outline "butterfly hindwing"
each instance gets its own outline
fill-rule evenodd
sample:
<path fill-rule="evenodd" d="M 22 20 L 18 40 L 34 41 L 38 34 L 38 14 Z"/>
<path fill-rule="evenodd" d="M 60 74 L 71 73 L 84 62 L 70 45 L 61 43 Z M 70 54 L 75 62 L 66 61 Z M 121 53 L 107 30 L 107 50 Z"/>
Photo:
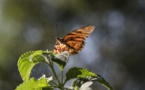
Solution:
<path fill-rule="evenodd" d="M 76 54 L 80 52 L 83 48 L 85 44 L 84 40 L 86 39 L 84 38 L 87 38 L 89 34 L 93 31 L 95 27 L 93 26 L 85 26 L 80 28 L 79 28 L 73 31 L 65 36 L 63 37 L 65 38 L 57 38 L 56 44 L 54 48 L 54 52 L 56 53 L 60 53 L 64 51 L 67 51 L 71 54 Z"/>

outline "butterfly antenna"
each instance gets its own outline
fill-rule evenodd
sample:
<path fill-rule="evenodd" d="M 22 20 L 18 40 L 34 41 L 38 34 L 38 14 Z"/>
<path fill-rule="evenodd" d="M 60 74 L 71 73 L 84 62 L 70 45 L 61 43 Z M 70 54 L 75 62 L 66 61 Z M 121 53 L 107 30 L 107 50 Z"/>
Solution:
<path fill-rule="evenodd" d="M 56 30 L 55 28 L 56 32 L 56 38 L 58 38 L 58 31 L 57 33 L 58 29 L 58 25 L 56 23 Z"/>

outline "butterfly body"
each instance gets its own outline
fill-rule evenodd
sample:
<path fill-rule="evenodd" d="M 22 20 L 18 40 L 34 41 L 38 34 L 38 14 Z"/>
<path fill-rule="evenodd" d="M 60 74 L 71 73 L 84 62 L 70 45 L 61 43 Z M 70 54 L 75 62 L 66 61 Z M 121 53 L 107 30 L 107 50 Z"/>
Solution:
<path fill-rule="evenodd" d="M 68 51 L 71 55 L 79 53 L 83 48 L 85 44 L 85 38 L 87 38 L 89 34 L 93 31 L 95 27 L 93 26 L 85 26 L 80 28 L 79 28 L 73 31 L 62 38 L 57 38 L 56 40 L 56 44 L 54 48 L 54 52 L 56 53 L 60 53 L 64 51 Z"/>

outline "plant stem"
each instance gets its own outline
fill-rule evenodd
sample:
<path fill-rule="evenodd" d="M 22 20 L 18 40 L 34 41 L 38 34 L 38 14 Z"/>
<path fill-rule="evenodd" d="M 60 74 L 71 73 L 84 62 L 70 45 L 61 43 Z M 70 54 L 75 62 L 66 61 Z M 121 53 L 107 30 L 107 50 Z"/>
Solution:
<path fill-rule="evenodd" d="M 55 82 L 51 81 L 51 83 L 54 83 L 52 84 L 57 85 Z"/>
<path fill-rule="evenodd" d="M 60 82 L 58 77 L 54 69 L 53 65 L 51 65 L 52 73 L 53 71 L 54 76 L 58 82 L 59 85 L 58 86 L 59 89 L 63 90 L 64 85 L 63 82 Z M 63 72 L 62 73 L 63 75 Z M 63 81 L 63 78 L 62 79 Z"/>
<path fill-rule="evenodd" d="M 58 78 L 54 69 L 53 65 L 50 65 L 51 68 L 54 75 L 54 76 L 58 82 L 60 84 L 61 84 Z"/>
<path fill-rule="evenodd" d="M 64 85 L 62 81 L 61 83 L 55 71 L 53 66 L 53 62 L 48 58 L 48 60 L 46 57 L 46 62 L 49 66 L 51 69 L 54 76 L 54 77 L 58 83 L 57 88 L 60 88 L 58 89 L 63 90 Z M 53 83 L 55 84 L 54 81 Z M 48 62 L 47 63 L 47 61 L 48 61 Z M 63 78 L 62 79 L 63 81 Z"/>
<path fill-rule="evenodd" d="M 61 77 L 61 83 L 63 83 L 63 71 L 60 73 L 62 74 Z"/>

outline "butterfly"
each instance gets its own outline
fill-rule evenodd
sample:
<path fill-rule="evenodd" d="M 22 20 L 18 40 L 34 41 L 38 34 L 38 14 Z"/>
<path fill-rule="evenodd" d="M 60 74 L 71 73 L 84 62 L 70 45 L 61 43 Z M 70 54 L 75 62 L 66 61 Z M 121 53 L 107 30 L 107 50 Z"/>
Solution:
<path fill-rule="evenodd" d="M 78 54 L 84 47 L 85 43 L 85 40 L 88 36 L 95 28 L 95 26 L 86 26 L 79 28 L 69 33 L 65 36 L 62 38 L 56 38 L 56 44 L 55 44 L 53 52 L 57 54 L 65 51 L 68 51 L 70 55 Z"/>

